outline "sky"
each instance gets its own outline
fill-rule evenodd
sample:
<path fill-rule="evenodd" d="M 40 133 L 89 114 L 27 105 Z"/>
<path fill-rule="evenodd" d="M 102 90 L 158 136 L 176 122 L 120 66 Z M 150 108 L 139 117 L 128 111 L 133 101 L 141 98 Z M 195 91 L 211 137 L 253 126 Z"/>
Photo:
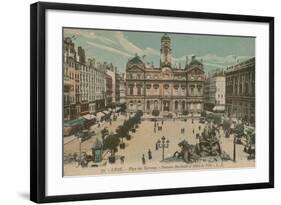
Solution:
<path fill-rule="evenodd" d="M 81 46 L 85 49 L 86 57 L 89 58 L 95 58 L 97 62 L 112 62 L 117 68 L 119 72 L 125 72 L 126 62 L 137 54 L 143 58 L 148 67 L 152 64 L 156 67 L 159 67 L 160 57 L 160 45 L 161 37 L 165 34 L 161 32 L 144 32 L 108 30 L 65 28 L 64 31 L 64 37 L 71 37 L 74 42 L 76 47 Z M 211 73 L 217 70 L 224 69 L 228 66 L 255 56 L 255 37 L 227 36 L 208 35 L 188 34 L 168 33 L 171 39 L 172 47 L 172 65 L 179 67 L 180 63 L 182 68 L 184 67 L 187 55 L 191 60 L 191 56 L 195 55 L 198 60 L 203 60 L 204 69 L 206 73 Z"/>

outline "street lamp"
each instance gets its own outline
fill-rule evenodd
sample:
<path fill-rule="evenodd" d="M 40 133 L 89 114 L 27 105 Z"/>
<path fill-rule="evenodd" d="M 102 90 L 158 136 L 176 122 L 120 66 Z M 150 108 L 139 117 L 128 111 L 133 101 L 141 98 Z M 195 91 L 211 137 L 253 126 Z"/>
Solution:
<path fill-rule="evenodd" d="M 156 147 L 158 148 L 162 148 L 162 160 L 164 160 L 164 151 L 166 147 L 166 150 L 169 146 L 169 140 L 168 139 L 166 140 L 167 139 L 163 136 L 160 141 L 160 138 L 156 143 Z"/>
<path fill-rule="evenodd" d="M 82 159 L 82 149 L 81 147 L 83 138 L 86 137 L 87 133 L 88 135 L 88 130 L 82 130 L 82 132 L 78 132 L 77 137 L 79 141 L 79 164 L 81 167 Z"/>

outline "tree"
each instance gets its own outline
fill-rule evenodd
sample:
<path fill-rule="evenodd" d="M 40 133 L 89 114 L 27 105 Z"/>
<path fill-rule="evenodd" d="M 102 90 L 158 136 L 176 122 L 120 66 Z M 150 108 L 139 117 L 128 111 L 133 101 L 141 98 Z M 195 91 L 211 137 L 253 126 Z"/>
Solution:
<path fill-rule="evenodd" d="M 240 137 L 244 136 L 244 125 L 241 123 L 240 123 L 236 125 L 234 129 L 234 132 L 238 138 L 242 138 Z"/>
<path fill-rule="evenodd" d="M 117 137 L 121 139 L 120 148 L 123 149 L 125 148 L 125 144 L 123 140 L 124 136 L 125 137 L 127 138 L 128 134 L 129 130 L 128 132 L 127 126 L 124 125 L 128 122 L 126 121 L 124 121 L 123 125 L 118 127 L 116 130 L 117 136 Z"/>
<path fill-rule="evenodd" d="M 184 115 L 188 115 L 190 113 L 186 110 L 185 110 L 181 113 Z"/>
<path fill-rule="evenodd" d="M 159 110 L 153 110 L 152 113 L 153 116 L 159 116 L 160 112 Z"/>
<path fill-rule="evenodd" d="M 214 124 L 219 125 L 221 124 L 221 120 L 222 120 L 220 115 L 218 114 L 214 114 L 213 116 L 213 120 Z"/>
<path fill-rule="evenodd" d="M 244 149 L 245 152 L 249 154 L 248 159 L 255 159 L 255 133 L 254 129 L 248 129 L 250 128 L 244 130 L 246 130 L 246 143 Z"/>
<path fill-rule="evenodd" d="M 115 150 L 120 142 L 120 140 L 117 135 L 111 134 L 109 136 L 104 139 L 104 147 L 105 149 L 109 149 L 110 150 L 111 156 L 109 157 L 109 161 L 110 163 L 114 163 L 115 161 Z"/>
<path fill-rule="evenodd" d="M 204 109 L 201 113 L 201 117 L 206 117 L 206 115 L 207 115 L 205 110 Z"/>
<path fill-rule="evenodd" d="M 212 113 L 210 113 L 206 115 L 206 119 L 209 123 L 210 122 L 214 119 L 214 114 Z"/>

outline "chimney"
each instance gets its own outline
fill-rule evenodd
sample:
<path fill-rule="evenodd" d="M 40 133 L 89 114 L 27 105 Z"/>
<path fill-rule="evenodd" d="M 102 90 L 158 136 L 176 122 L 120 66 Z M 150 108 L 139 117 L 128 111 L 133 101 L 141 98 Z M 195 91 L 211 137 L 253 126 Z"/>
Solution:
<path fill-rule="evenodd" d="M 188 56 L 186 56 L 186 65 L 188 65 Z"/>

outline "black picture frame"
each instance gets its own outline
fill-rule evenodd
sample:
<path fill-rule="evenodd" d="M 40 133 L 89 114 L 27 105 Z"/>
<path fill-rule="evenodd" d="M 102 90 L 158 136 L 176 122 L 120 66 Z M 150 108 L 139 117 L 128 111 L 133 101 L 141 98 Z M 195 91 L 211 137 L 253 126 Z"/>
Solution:
<path fill-rule="evenodd" d="M 39 203 L 84 200 L 91 200 L 117 198 L 162 195 L 180 194 L 204 192 L 211 192 L 253 189 L 270 188 L 274 188 L 274 17 L 237 15 L 210 13 L 149 9 L 117 7 L 89 5 L 75 4 L 55 3 L 39 2 L 31 5 L 30 10 L 30 51 L 31 49 L 30 58 L 30 127 L 30 199 L 35 202 Z M 261 183 L 238 184 L 238 185 L 231 184 L 218 186 L 209 186 L 185 188 L 175 188 L 152 190 L 129 191 L 119 192 L 97 193 L 51 196 L 46 196 L 46 192 L 45 188 L 46 182 L 46 171 L 45 160 L 46 156 L 45 152 L 46 138 L 45 118 L 46 114 L 46 86 L 45 75 L 46 71 L 45 64 L 46 12 L 48 9 L 58 10 L 77 11 L 126 14 L 131 15 L 142 15 L 159 16 L 201 19 L 228 20 L 238 21 L 257 22 L 267 23 L 269 26 L 269 102 L 269 160 L 269 181 Z"/>

